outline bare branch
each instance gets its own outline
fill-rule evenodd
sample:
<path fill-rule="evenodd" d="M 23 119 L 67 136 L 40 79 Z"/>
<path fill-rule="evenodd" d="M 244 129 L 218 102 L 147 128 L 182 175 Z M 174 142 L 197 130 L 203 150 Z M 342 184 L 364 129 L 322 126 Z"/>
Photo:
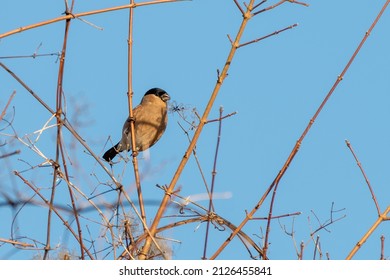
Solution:
<path fill-rule="evenodd" d="M 300 244 L 300 250 L 298 256 L 298 260 L 303 260 L 303 254 L 305 246 L 304 242 L 302 241 Z"/>
<path fill-rule="evenodd" d="M 301 5 L 308 7 L 310 5 L 308 4 L 303 2 L 292 0 L 282 0 L 275 4 L 258 11 L 254 13 L 253 12 L 253 16 L 255 16 L 259 14 L 273 9 L 287 2 L 288 2 Z M 267 1 L 262 1 L 257 5 L 253 8 L 255 9 L 265 2 Z"/>
<path fill-rule="evenodd" d="M 18 154 L 20 154 L 21 151 L 19 150 L 15 150 L 15 151 L 1 155 L 0 154 L 0 159 L 1 159 L 12 156 Z"/>
<path fill-rule="evenodd" d="M 209 199 L 208 214 L 212 211 L 214 211 L 213 198 L 214 191 L 215 185 L 215 181 L 217 173 L 217 161 L 219 152 L 220 140 L 221 142 L 222 125 L 223 115 L 222 117 L 223 112 L 223 108 L 221 105 L 219 112 L 219 122 L 217 140 L 215 151 L 213 168 L 212 173 L 211 187 L 209 195 Z M 206 259 L 207 247 L 208 238 L 210 222 L 208 219 L 206 226 L 205 241 L 204 246 L 203 259 Z"/>
<path fill-rule="evenodd" d="M 205 122 L 206 124 L 214 122 L 219 122 L 223 120 L 224 119 L 228 118 L 237 114 L 237 112 L 234 112 L 230 113 L 224 116 L 220 116 L 219 118 L 215 119 L 209 120 Z"/>
<path fill-rule="evenodd" d="M 234 0 L 235 3 L 242 14 L 243 16 L 245 14 L 244 10 L 243 10 L 237 0 Z"/>
<path fill-rule="evenodd" d="M 46 25 L 61 21 L 74 19 L 76 18 L 93 15 L 103 13 L 115 11 L 132 8 L 140 6 L 144 6 L 149 5 L 165 3 L 185 1 L 189 0 L 156 0 L 154 1 L 150 1 L 146 2 L 129 4 L 125 5 L 96 10 L 92 11 L 84 12 L 76 14 L 68 13 L 63 16 L 42 22 L 18 28 L 14 30 L 9 31 L 0 35 L 0 39 L 18 33 Z"/>
<path fill-rule="evenodd" d="M 278 34 L 285 31 L 293 28 L 297 26 L 298 26 L 297 22 L 296 24 L 291 25 L 285 28 L 275 31 L 274 32 L 267 35 L 253 40 L 239 45 L 238 48 L 246 46 L 250 44 L 256 43 L 260 41 Z"/>
<path fill-rule="evenodd" d="M 384 254 L 385 236 L 383 235 L 382 234 L 380 238 L 381 242 L 381 249 L 380 260 L 385 260 Z"/>
<path fill-rule="evenodd" d="M 295 212 L 293 213 L 289 213 L 281 215 L 273 216 L 272 215 L 271 219 L 278 219 L 286 217 L 301 215 L 303 213 L 301 212 Z M 268 217 L 251 217 L 251 220 L 267 220 L 270 218 Z M 246 210 L 245 212 L 248 214 Z"/>
<path fill-rule="evenodd" d="M 356 253 L 362 246 L 376 229 L 383 221 L 387 221 L 389 220 L 388 215 L 390 212 L 390 206 L 388 206 L 385 211 L 381 214 L 375 222 L 368 230 L 365 234 L 357 243 L 346 258 L 348 260 L 352 259 L 352 258 Z M 390 1 L 387 2 L 390 3 Z"/>
<path fill-rule="evenodd" d="M 2 238 L 0 238 L 0 242 L 3 242 L 23 247 L 35 247 L 35 245 L 26 243 L 13 240 L 6 239 Z"/>
<path fill-rule="evenodd" d="M 253 10 L 257 9 L 257 8 L 266 2 L 268 1 L 266 0 L 262 0 L 262 1 L 255 5 L 254 4 Z"/>
<path fill-rule="evenodd" d="M 3 119 L 10 104 L 16 93 L 16 91 L 13 91 L 13 92 L 9 98 L 7 103 L 2 112 L 0 116 L 0 122 Z"/>
<path fill-rule="evenodd" d="M 326 231 L 330 232 L 327 227 L 340 220 L 344 219 L 346 216 L 345 214 L 335 219 L 333 217 L 333 213 L 337 213 L 338 212 L 346 210 L 344 209 L 336 210 L 332 209 L 334 208 L 334 202 L 332 202 L 332 204 L 330 212 L 330 218 L 324 222 L 322 223 L 318 217 L 312 209 L 311 211 L 312 213 L 315 217 L 316 218 L 319 225 L 320 226 L 311 233 L 310 232 L 310 236 L 313 236 L 318 232 L 322 230 L 326 230 Z"/>
<path fill-rule="evenodd" d="M 368 187 L 377 210 L 378 215 L 380 215 L 381 211 L 379 205 L 372 187 L 364 170 L 352 147 L 349 141 L 347 140 L 344 141 L 351 152 L 362 174 L 363 175 Z"/>

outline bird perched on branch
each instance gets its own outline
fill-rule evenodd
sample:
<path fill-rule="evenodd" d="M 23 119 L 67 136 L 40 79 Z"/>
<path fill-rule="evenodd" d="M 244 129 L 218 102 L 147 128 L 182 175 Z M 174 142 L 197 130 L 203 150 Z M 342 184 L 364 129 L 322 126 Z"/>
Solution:
<path fill-rule="evenodd" d="M 169 94 L 165 91 L 159 88 L 152 88 L 146 92 L 142 99 L 140 104 L 134 108 L 133 112 L 134 120 L 134 127 L 136 147 L 137 152 L 146 150 L 152 146 L 161 138 L 166 128 L 168 119 L 167 114 L 167 102 L 170 98 Z M 109 162 L 120 152 L 125 150 L 130 151 L 132 147 L 130 127 L 132 121 L 129 117 L 125 122 L 123 126 L 121 140 L 114 146 L 105 152 L 103 156 L 103 159 Z"/>

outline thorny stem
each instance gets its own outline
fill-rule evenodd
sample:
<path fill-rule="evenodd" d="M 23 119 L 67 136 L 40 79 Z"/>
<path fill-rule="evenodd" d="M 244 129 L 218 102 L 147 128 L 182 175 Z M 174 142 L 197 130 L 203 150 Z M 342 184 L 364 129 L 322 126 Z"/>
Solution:
<path fill-rule="evenodd" d="M 253 13 L 254 17 L 255 16 L 263 12 L 265 12 L 275 8 L 285 3 L 286 2 L 288 2 L 305 6 L 310 6 L 307 3 L 295 1 L 296 0 L 282 0 L 277 3 L 268 7 L 265 8 L 259 11 Z M 258 7 L 260 5 L 256 5 L 254 8 L 254 9 Z M 266 1 L 262 1 L 260 4 L 264 3 Z"/>
<path fill-rule="evenodd" d="M 282 29 L 275 31 L 267 35 L 253 40 L 245 43 L 240 44 L 238 47 L 240 48 L 251 44 L 256 43 L 260 41 L 268 38 L 272 36 L 278 35 L 280 33 L 296 27 L 298 26 L 298 24 L 295 24 L 291 25 Z"/>
<path fill-rule="evenodd" d="M 293 212 L 295 213 L 290 213 L 274 216 L 271 217 L 271 219 L 279 219 L 281 218 L 293 216 L 300 215 L 303 213 L 301 212 Z M 267 220 L 270 218 L 268 217 L 259 217 L 257 218 L 255 217 L 250 218 L 253 220 Z"/>

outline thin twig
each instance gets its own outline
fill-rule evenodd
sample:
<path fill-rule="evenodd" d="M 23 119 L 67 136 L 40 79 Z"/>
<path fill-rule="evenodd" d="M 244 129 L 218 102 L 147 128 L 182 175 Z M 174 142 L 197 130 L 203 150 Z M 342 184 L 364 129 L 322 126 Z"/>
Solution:
<path fill-rule="evenodd" d="M 380 239 L 381 243 L 381 247 L 380 260 L 385 260 L 384 252 L 385 242 L 385 236 L 383 235 L 381 235 Z"/>
<path fill-rule="evenodd" d="M 317 250 L 317 248 L 320 254 L 320 258 L 321 260 L 321 256 L 322 254 L 320 249 L 319 242 L 320 237 L 318 234 L 315 241 L 314 240 L 314 245 L 313 260 L 317 259 L 316 258 Z"/>
<path fill-rule="evenodd" d="M 254 4 L 253 11 L 266 2 L 268 0 L 262 0 L 262 1 L 255 5 Z"/>
<path fill-rule="evenodd" d="M 290 2 L 295 4 L 302 5 L 307 7 L 310 5 L 304 2 L 293 0 L 287 0 Z"/>
<path fill-rule="evenodd" d="M 0 159 L 1 159 L 12 156 L 18 154 L 20 154 L 21 151 L 19 150 L 15 150 L 15 151 L 1 155 L 0 154 Z"/>
<path fill-rule="evenodd" d="M 259 11 L 253 13 L 253 16 L 255 16 L 259 14 L 270 10 L 273 9 L 286 2 L 288 0 L 282 0 L 277 3 L 273 5 L 267 7 Z M 256 5 L 256 9 L 258 6 L 259 5 Z"/>
<path fill-rule="evenodd" d="M 237 7 L 240 11 L 242 14 L 243 16 L 245 13 L 245 12 L 242 8 L 240 4 L 239 4 L 237 0 L 234 0 L 235 3 Z"/>
<path fill-rule="evenodd" d="M 296 23 L 294 24 L 279 30 L 275 31 L 274 32 L 262 37 L 252 40 L 248 42 L 243 43 L 238 46 L 238 48 L 246 46 L 251 44 L 256 43 L 267 38 L 277 35 L 280 33 L 298 26 L 298 24 Z"/>
<path fill-rule="evenodd" d="M 237 114 L 237 112 L 234 112 L 230 113 L 224 116 L 220 116 L 219 118 L 206 121 L 206 124 L 214 122 L 219 122 L 224 119 L 227 118 L 228 118 Z"/>
<path fill-rule="evenodd" d="M 26 243 L 13 240 L 6 239 L 2 238 L 0 238 L 0 242 L 8 243 L 10 244 L 19 246 L 24 247 L 35 247 L 35 245 Z"/>
<path fill-rule="evenodd" d="M 264 239 L 264 245 L 263 249 L 266 256 L 267 254 L 269 243 L 268 241 L 271 227 L 271 218 L 273 214 L 273 210 L 274 204 L 279 183 L 278 181 L 275 185 L 272 195 L 269 209 L 267 222 L 265 238 Z"/>
<path fill-rule="evenodd" d="M 16 91 L 13 91 L 13 92 L 10 96 L 7 103 L 4 108 L 0 116 L 0 122 L 3 119 L 10 104 L 16 93 Z"/>
<path fill-rule="evenodd" d="M 219 112 L 220 113 L 219 118 L 219 122 L 217 140 L 215 151 L 213 167 L 212 174 L 211 187 L 209 195 L 209 198 L 208 213 L 211 213 L 212 209 L 214 208 L 213 203 L 213 197 L 215 184 L 215 180 L 217 173 L 217 162 L 220 143 L 221 139 L 222 125 L 222 118 L 223 108 L 221 105 Z M 209 230 L 210 224 L 210 220 L 208 220 L 206 224 L 206 228 L 204 244 L 203 259 L 206 259 L 207 249 Z"/>
<path fill-rule="evenodd" d="M 199 171 L 203 182 L 207 193 L 210 197 L 210 190 L 201 165 L 200 161 L 196 152 L 196 147 L 195 147 L 192 152 L 193 155 L 197 165 Z M 178 124 L 185 134 L 186 135 L 189 142 L 190 143 L 191 143 L 191 139 L 187 130 L 185 130 L 183 126 L 178 122 Z M 214 209 L 213 210 L 214 212 Z"/>
<path fill-rule="evenodd" d="M 298 255 L 298 259 L 301 260 L 303 259 L 303 254 L 305 246 L 304 242 L 302 241 L 300 244 L 300 250 Z"/>
<path fill-rule="evenodd" d="M 306 3 L 293 0 L 282 0 L 275 4 L 258 11 L 254 13 L 253 12 L 253 16 L 255 16 L 261 13 L 268 11 L 277 7 L 287 2 L 288 2 L 301 5 L 308 7 L 310 5 Z M 256 8 L 265 2 L 266 1 L 262 1 L 259 5 L 256 5 L 256 7 L 254 9 Z"/>
<path fill-rule="evenodd" d="M 27 58 L 34 58 L 34 59 L 38 57 L 53 56 L 57 56 L 58 58 L 61 54 L 58 52 L 54 53 L 38 54 L 35 53 L 31 55 L 20 55 L 8 56 L 4 56 L 0 57 L 0 59 L 10 59 Z"/>
<path fill-rule="evenodd" d="M 272 219 L 278 219 L 286 217 L 301 215 L 303 213 L 301 212 L 296 212 L 292 213 L 289 213 L 275 216 L 269 217 L 251 217 L 251 220 L 267 220 L 271 218 Z M 247 214 L 247 211 L 246 212 Z"/>
<path fill-rule="evenodd" d="M 102 27 L 97 26 L 97 25 L 90 22 L 82 18 L 76 18 L 79 20 L 87 24 L 88 25 L 92 26 L 92 27 L 97 29 L 101 31 L 104 30 Z"/>
<path fill-rule="evenodd" d="M 323 229 L 329 232 L 330 232 L 327 228 L 328 226 L 333 224 L 345 218 L 346 216 L 345 214 L 335 219 L 333 217 L 333 213 L 345 210 L 346 209 L 334 210 L 333 211 L 334 203 L 333 201 L 332 203 L 330 213 L 330 218 L 323 223 L 322 224 L 320 220 L 313 210 L 311 210 L 312 213 L 317 220 L 319 226 L 317 229 L 310 233 L 310 236 L 314 236 L 315 234 Z"/>
<path fill-rule="evenodd" d="M 350 142 L 347 140 L 344 141 L 351 152 L 362 174 L 366 182 L 377 210 L 378 215 L 380 215 L 381 212 L 380 207 L 376 198 L 375 194 L 368 178 L 359 160 L 352 147 Z"/>

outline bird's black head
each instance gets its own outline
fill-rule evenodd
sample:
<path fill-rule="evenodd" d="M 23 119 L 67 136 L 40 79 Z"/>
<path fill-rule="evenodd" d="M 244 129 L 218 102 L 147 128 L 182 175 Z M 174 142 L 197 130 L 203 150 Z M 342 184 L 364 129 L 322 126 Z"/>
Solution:
<path fill-rule="evenodd" d="M 151 95 L 151 94 L 159 97 L 165 102 L 171 99 L 168 93 L 162 89 L 158 88 L 152 88 L 146 92 L 144 96 Z"/>

